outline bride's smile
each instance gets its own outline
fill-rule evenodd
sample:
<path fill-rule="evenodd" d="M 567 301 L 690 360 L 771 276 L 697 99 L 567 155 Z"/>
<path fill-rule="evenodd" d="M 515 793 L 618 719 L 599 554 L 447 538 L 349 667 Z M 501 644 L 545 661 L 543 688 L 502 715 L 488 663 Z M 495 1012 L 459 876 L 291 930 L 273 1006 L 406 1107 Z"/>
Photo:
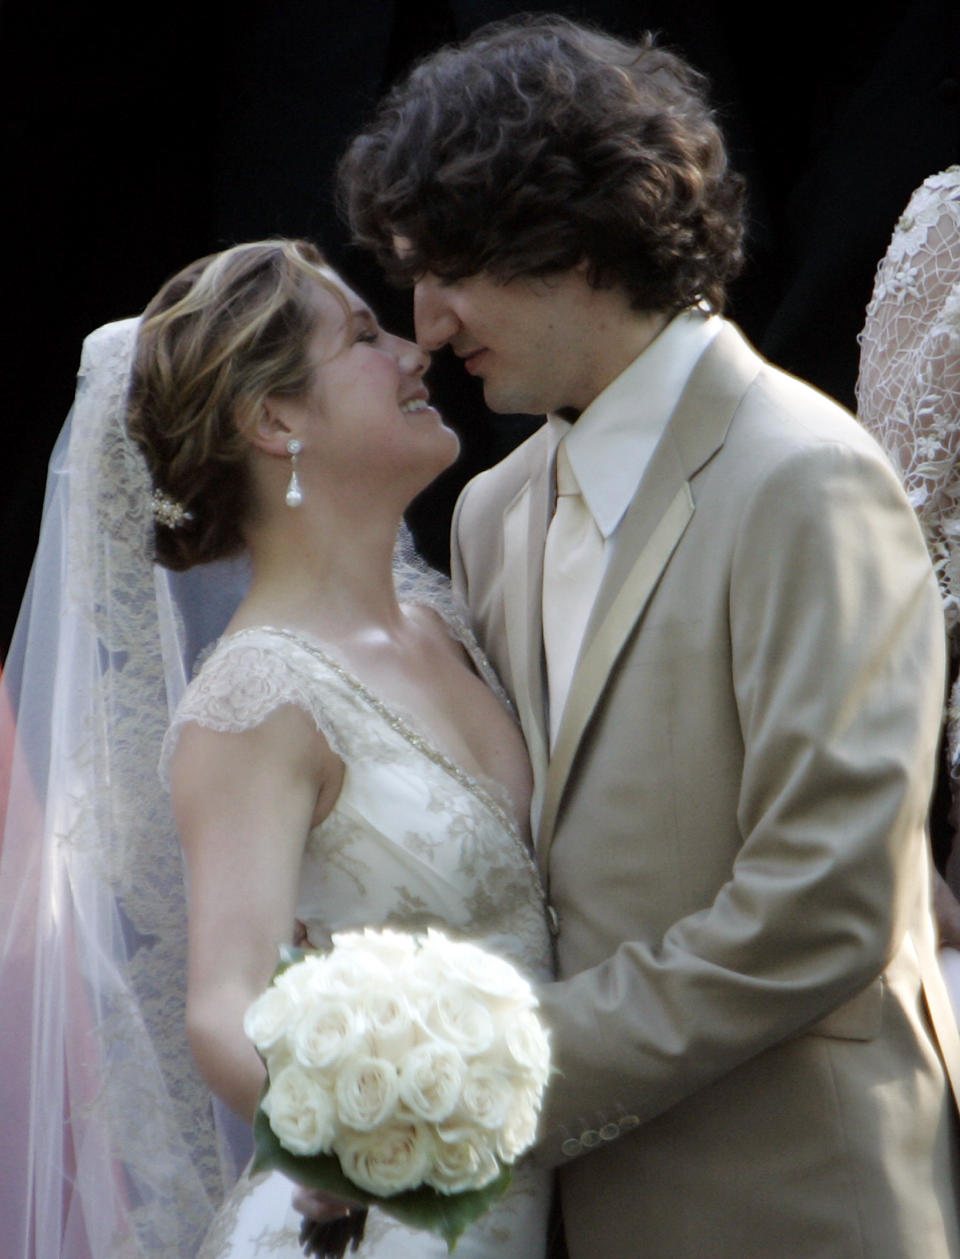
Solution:
<path fill-rule="evenodd" d="M 303 398 L 269 398 L 265 405 L 302 440 L 301 476 L 307 480 L 315 478 L 338 491 L 353 483 L 405 492 L 425 485 L 454 461 L 459 451 L 459 440 L 432 405 L 422 379 L 431 358 L 419 345 L 384 330 L 364 302 L 329 271 L 329 287 L 316 286 L 317 324 L 307 343 L 307 358 L 313 369 L 311 385 Z"/>

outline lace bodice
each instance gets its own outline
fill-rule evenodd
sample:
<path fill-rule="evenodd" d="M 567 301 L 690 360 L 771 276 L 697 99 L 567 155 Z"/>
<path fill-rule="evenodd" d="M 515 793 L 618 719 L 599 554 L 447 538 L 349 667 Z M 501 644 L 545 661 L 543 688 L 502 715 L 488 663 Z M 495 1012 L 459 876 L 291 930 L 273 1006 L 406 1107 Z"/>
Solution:
<path fill-rule="evenodd" d="M 189 721 L 223 732 L 252 728 L 283 704 L 301 707 L 346 766 L 342 787 L 332 812 L 311 832 L 305 850 L 296 916 L 307 925 L 311 942 L 322 947 L 333 930 L 386 923 L 415 926 L 439 922 L 485 942 L 540 978 L 549 974 L 550 954 L 543 899 L 533 861 L 523 841 L 507 797 L 497 784 L 478 779 L 453 762 L 409 716 L 386 705 L 319 643 L 302 633 L 267 627 L 242 630 L 221 640 L 185 693 L 165 742 L 162 765 L 167 766 L 179 731 Z"/>
<path fill-rule="evenodd" d="M 931 176 L 915 191 L 897 225 L 886 254 L 879 267 L 861 338 L 861 366 L 857 389 L 859 418 L 885 448 L 902 478 L 923 528 L 938 576 L 955 655 L 960 647 L 960 165 Z"/>

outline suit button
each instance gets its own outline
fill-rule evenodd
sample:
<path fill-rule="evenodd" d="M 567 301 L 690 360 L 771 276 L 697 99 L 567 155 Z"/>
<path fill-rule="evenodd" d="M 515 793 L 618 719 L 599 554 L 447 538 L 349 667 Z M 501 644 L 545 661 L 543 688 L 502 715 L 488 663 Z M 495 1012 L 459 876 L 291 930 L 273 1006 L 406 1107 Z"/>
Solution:
<path fill-rule="evenodd" d="M 571 1137 L 564 1140 L 561 1146 L 561 1152 L 568 1157 L 573 1157 L 581 1152 L 581 1146 L 580 1141 L 576 1138 Z"/>
<path fill-rule="evenodd" d="M 585 1148 L 590 1149 L 596 1146 L 600 1141 L 600 1135 L 596 1130 L 588 1129 L 581 1134 L 580 1141 L 581 1145 Z"/>
<path fill-rule="evenodd" d="M 639 1118 L 635 1115 L 625 1115 L 619 1121 L 618 1125 L 621 1133 L 625 1133 L 630 1131 L 639 1126 Z"/>
<path fill-rule="evenodd" d="M 610 1122 L 603 1125 L 599 1131 L 599 1135 L 603 1141 L 610 1141 L 619 1137 L 621 1133 L 620 1126 L 616 1123 Z"/>

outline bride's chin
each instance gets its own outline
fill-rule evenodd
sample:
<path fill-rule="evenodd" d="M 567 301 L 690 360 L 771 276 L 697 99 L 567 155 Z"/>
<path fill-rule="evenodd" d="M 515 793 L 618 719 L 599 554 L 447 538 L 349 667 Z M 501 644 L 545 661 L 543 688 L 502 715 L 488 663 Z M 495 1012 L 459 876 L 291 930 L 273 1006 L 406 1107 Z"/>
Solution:
<path fill-rule="evenodd" d="M 461 448 L 461 442 L 457 433 L 444 425 L 444 431 L 449 442 L 450 452 L 446 466 L 450 466 L 456 461 L 459 456 Z"/>
<path fill-rule="evenodd" d="M 444 425 L 439 431 L 436 455 L 436 469 L 432 476 L 437 476 L 455 463 L 460 453 L 460 439 L 454 431 Z"/>
<path fill-rule="evenodd" d="M 460 439 L 452 429 L 438 425 L 429 442 L 420 442 L 415 456 L 404 461 L 403 469 L 394 464 L 392 477 L 401 476 L 407 488 L 410 503 L 432 484 L 436 479 L 456 462 L 460 452 Z"/>

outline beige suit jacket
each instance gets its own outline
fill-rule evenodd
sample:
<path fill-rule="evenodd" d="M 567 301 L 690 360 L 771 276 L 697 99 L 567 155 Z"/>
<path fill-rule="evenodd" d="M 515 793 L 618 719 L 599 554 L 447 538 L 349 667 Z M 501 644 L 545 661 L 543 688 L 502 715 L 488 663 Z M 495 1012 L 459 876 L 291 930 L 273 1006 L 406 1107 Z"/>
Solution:
<path fill-rule="evenodd" d="M 543 541 L 553 503 L 542 431 L 464 490 L 453 521 L 453 577 L 469 601 L 478 634 L 518 707 L 535 770 L 534 822 L 539 862 L 559 923 L 559 981 L 541 992 L 559 1067 L 545 1110 L 541 1154 L 558 1167 L 571 1259 L 832 1259 L 960 1256 L 956 1122 L 941 1055 L 959 1046 L 935 962 L 924 829 L 940 721 L 944 673 L 943 629 L 936 583 L 912 512 L 884 456 L 847 413 L 806 385 L 768 366 L 728 324 L 700 359 L 623 522 L 588 630 L 553 756 L 548 761 L 540 614 Z"/>

